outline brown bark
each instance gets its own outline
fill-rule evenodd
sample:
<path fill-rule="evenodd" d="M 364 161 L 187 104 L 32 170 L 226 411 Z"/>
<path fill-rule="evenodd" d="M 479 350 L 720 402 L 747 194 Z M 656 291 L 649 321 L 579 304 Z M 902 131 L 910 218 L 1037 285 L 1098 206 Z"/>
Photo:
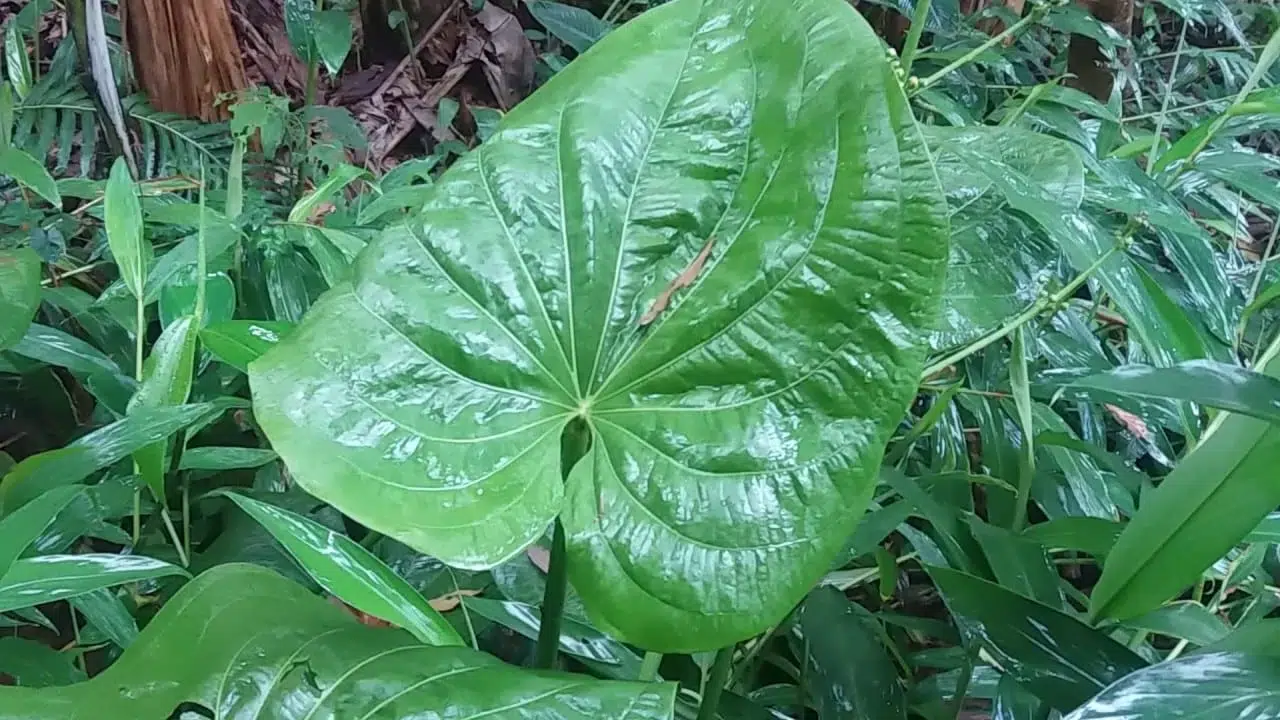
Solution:
<path fill-rule="evenodd" d="M 1069 80 L 1068 85 L 1084 92 L 1105 103 L 1110 97 L 1114 83 L 1114 75 L 1107 58 L 1098 42 L 1092 38 L 1080 35 L 1072 35 L 1069 43 L 1067 69 L 1074 77 Z M 1079 4 L 1085 7 L 1099 20 L 1110 25 L 1123 35 L 1128 36 L 1133 22 L 1134 0 L 1078 0 Z"/>
<path fill-rule="evenodd" d="M 222 94 L 246 89 L 245 73 L 226 0 L 126 0 L 125 23 L 128 43 L 134 62 L 136 77 L 152 106 L 159 110 L 210 121 L 225 119 L 226 109 L 217 105 L 217 98 Z"/>

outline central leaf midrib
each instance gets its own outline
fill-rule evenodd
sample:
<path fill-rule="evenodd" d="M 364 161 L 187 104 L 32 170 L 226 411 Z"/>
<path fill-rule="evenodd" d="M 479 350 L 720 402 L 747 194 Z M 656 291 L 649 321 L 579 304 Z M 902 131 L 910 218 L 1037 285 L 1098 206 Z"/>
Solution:
<path fill-rule="evenodd" d="M 608 386 L 618 374 L 624 370 L 632 359 L 639 356 L 649 339 L 656 335 L 674 311 L 664 314 L 642 339 L 638 345 L 615 367 L 600 385 L 601 402 L 619 396 L 721 336 L 764 301 L 778 286 L 765 293 L 747 310 L 737 316 L 708 339 L 689 348 L 673 360 L 616 390 L 610 391 Z M 792 146 L 789 139 L 779 153 L 777 161 L 731 240 L 724 244 L 722 250 L 688 290 L 686 296 L 695 294 L 706 279 L 710 277 L 742 236 L 764 197 L 771 188 Z M 804 47 L 799 65 L 799 87 L 803 88 L 807 86 L 810 45 L 810 34 L 804 33 Z M 752 90 L 752 121 L 748 131 L 749 136 L 754 126 L 754 114 L 758 99 L 758 86 Z M 716 225 L 717 230 L 732 207 L 732 199 Z M 797 112 L 801 112 L 813 94 L 803 97 Z M 754 58 L 747 43 L 748 54 L 752 59 L 753 79 L 759 81 L 755 71 Z M 812 242 L 806 250 L 806 257 L 818 240 L 816 231 Z M 749 161 L 751 145 L 748 141 L 747 161 Z M 741 175 L 745 176 L 746 168 L 745 164 Z"/>
<path fill-rule="evenodd" d="M 603 317 L 595 355 L 589 374 L 584 378 L 589 394 L 596 389 L 595 383 L 604 348 L 610 335 L 610 319 L 616 301 L 625 251 L 625 243 L 635 199 L 642 179 L 648 166 L 648 159 L 658 136 L 662 131 L 667 117 L 684 77 L 696 40 L 700 35 L 702 14 L 704 7 L 701 3 L 694 17 L 694 24 L 680 69 L 676 75 L 670 91 L 640 159 L 624 213 L 622 227 L 619 233 L 617 257 L 608 301 L 603 308 Z"/>

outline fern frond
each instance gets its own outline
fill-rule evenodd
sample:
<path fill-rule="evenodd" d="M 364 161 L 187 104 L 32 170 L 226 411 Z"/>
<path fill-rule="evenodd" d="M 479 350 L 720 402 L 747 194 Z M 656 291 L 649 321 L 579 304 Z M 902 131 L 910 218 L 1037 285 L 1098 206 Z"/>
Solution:
<path fill-rule="evenodd" d="M 80 150 L 80 171 L 86 175 L 94 171 L 93 158 L 98 148 L 97 106 L 75 78 L 50 75 L 43 78 L 15 110 L 14 144 L 39 158 L 51 159 L 58 172 L 66 172 L 76 147 Z M 136 128 L 139 142 L 140 172 L 146 178 L 180 174 L 198 175 L 202 162 L 208 168 L 226 168 L 232 144 L 227 123 L 206 123 L 154 110 L 138 95 L 123 101 L 127 120 Z"/>

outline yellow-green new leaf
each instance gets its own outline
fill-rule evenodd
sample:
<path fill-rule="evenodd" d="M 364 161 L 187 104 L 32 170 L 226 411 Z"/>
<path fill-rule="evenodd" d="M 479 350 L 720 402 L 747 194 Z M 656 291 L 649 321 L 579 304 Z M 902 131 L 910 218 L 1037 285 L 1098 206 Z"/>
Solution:
<path fill-rule="evenodd" d="M 122 280 L 136 298 L 144 298 L 144 286 L 153 256 L 153 249 L 144 235 L 141 209 L 137 188 L 124 158 L 117 158 L 111 169 L 105 192 L 104 205 L 104 217 L 109 246 L 118 268 Z"/>

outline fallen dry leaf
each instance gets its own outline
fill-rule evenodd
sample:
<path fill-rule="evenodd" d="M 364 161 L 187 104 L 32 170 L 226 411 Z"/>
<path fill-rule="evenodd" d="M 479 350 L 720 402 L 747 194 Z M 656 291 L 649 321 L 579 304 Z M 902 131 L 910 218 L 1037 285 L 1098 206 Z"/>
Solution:
<path fill-rule="evenodd" d="M 1110 404 L 1104 404 L 1105 409 L 1122 425 L 1141 440 L 1147 441 L 1151 441 L 1151 432 L 1144 420 L 1138 416 Z"/>
<path fill-rule="evenodd" d="M 392 623 L 359 610 L 349 605 L 339 598 L 331 595 L 329 598 L 330 603 L 346 611 L 354 617 L 362 624 L 371 627 L 377 627 L 382 628 L 395 627 Z"/>
<path fill-rule="evenodd" d="M 644 327 L 652 323 L 668 306 L 672 297 L 675 292 L 692 284 L 704 266 L 709 257 L 714 240 L 714 236 L 707 240 L 702 249 L 686 269 L 680 273 L 654 301 L 647 312 L 639 319 L 639 326 Z"/>
<path fill-rule="evenodd" d="M 454 609 L 460 604 L 463 597 L 471 597 L 479 595 L 481 591 L 468 589 L 466 590 L 459 590 L 430 600 L 429 603 L 432 608 L 439 612 L 447 612 Z"/>
<path fill-rule="evenodd" d="M 550 558 L 550 551 L 540 546 L 535 545 L 529 547 L 526 551 L 526 555 L 532 563 L 544 573 L 549 572 Z"/>

